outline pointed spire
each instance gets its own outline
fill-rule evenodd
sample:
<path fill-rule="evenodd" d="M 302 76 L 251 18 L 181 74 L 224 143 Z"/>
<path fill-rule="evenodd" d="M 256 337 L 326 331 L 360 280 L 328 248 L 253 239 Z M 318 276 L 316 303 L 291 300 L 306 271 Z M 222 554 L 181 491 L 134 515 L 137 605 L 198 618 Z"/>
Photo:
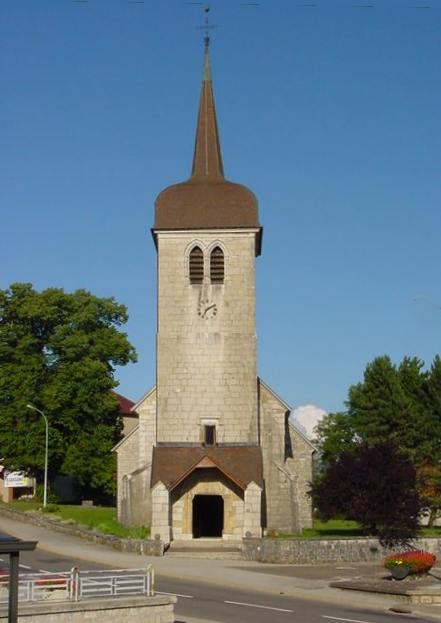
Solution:
<path fill-rule="evenodd" d="M 198 179 L 214 180 L 219 179 L 224 179 L 224 175 L 216 115 L 214 98 L 212 86 L 209 56 L 209 37 L 205 36 L 204 69 L 201 91 L 197 124 L 195 144 L 191 177 Z"/>

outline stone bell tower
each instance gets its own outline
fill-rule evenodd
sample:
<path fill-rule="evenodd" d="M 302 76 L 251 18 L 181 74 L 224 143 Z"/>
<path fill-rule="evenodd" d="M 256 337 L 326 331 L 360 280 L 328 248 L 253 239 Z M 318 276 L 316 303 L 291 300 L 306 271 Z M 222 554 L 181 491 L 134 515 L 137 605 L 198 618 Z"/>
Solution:
<path fill-rule="evenodd" d="M 157 392 L 157 442 L 204 443 L 206 434 L 214 437 L 216 443 L 258 443 L 256 363 L 255 292 L 255 258 L 260 252 L 261 230 L 258 219 L 257 202 L 253 193 L 244 186 L 227 181 L 224 175 L 209 62 L 208 40 L 206 40 L 204 66 L 191 177 L 188 181 L 166 188 L 157 198 L 154 232 L 158 256 Z"/>
<path fill-rule="evenodd" d="M 255 257 L 260 255 L 262 230 L 259 223 L 256 197 L 248 188 L 225 179 L 222 160 L 209 62 L 208 36 L 205 40 L 204 66 L 191 175 L 187 181 L 168 187 L 157 196 L 153 234 L 157 250 L 158 281 L 157 338 L 157 385 L 144 395 L 133 408 L 139 416 L 139 425 L 114 447 L 118 457 L 118 518 L 127 525 L 150 525 L 151 533 L 165 542 L 215 537 L 238 542 L 246 535 L 260 536 L 265 528 L 295 531 L 311 525 L 311 503 L 306 494 L 311 476 L 313 446 L 289 422 L 290 407 L 256 375 Z"/>

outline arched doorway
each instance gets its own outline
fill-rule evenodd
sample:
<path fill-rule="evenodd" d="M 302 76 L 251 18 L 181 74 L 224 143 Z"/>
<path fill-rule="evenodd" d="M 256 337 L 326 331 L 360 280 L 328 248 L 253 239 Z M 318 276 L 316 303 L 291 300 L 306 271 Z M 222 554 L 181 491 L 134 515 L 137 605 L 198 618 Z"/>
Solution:
<path fill-rule="evenodd" d="M 193 531 L 193 538 L 210 537 L 222 537 L 223 526 L 224 522 L 224 501 L 222 496 L 218 495 L 195 495 L 193 499 L 193 513 L 192 517 Z"/>

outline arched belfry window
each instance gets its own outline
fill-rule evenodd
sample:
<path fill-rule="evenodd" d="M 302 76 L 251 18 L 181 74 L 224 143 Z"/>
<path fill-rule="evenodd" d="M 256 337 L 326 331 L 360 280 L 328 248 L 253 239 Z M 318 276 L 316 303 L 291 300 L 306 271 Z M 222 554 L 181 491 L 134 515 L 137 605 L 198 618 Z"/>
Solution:
<path fill-rule="evenodd" d="M 204 259 L 203 252 L 200 247 L 196 246 L 191 250 L 189 257 L 189 271 L 190 283 L 195 284 L 200 284 L 203 282 L 204 272 Z"/>
<path fill-rule="evenodd" d="M 210 275 L 211 283 L 224 283 L 224 254 L 221 248 L 216 246 L 212 251 L 210 255 Z"/>

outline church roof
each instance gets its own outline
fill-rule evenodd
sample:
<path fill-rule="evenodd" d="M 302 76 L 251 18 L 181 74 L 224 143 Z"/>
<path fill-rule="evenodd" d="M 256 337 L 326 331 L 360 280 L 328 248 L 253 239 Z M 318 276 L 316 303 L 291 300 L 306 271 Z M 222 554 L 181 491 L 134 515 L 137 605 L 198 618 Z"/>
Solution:
<path fill-rule="evenodd" d="M 114 391 L 110 392 L 112 393 L 118 402 L 120 414 L 125 416 L 128 415 L 133 415 L 132 411 L 135 403 L 126 397 Z"/>
<path fill-rule="evenodd" d="M 158 446 L 153 449 L 152 477 L 151 484 L 152 488 L 159 480 L 171 491 L 197 468 L 215 467 L 242 489 L 245 489 L 250 482 L 254 482 L 259 486 L 263 487 L 263 473 L 261 448 L 256 446 L 226 447 L 210 447 L 170 446 Z"/>
<path fill-rule="evenodd" d="M 258 208 L 256 196 L 245 186 L 225 180 L 224 174 L 209 61 L 208 44 L 206 42 L 204 64 L 204 71 L 201 90 L 191 177 L 186 181 L 168 187 L 157 196 L 156 205 L 154 230 L 253 228 L 261 229 L 258 218 Z"/>

